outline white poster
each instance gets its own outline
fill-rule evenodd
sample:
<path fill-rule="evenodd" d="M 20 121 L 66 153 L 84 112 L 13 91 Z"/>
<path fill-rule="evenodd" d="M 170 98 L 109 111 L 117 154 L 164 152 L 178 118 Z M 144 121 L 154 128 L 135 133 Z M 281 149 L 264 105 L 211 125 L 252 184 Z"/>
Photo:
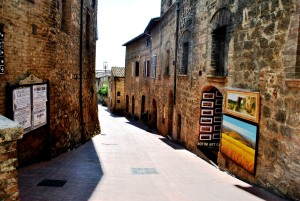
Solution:
<path fill-rule="evenodd" d="M 31 105 L 30 87 L 27 87 L 25 88 L 14 89 L 13 92 L 13 110 L 16 110 L 28 107 L 32 106 Z"/>
<path fill-rule="evenodd" d="M 24 129 L 30 127 L 31 125 L 31 109 L 30 107 L 26 107 L 26 108 L 19 109 L 14 111 L 14 121 L 15 121 L 21 125 Z"/>
<path fill-rule="evenodd" d="M 33 107 L 33 116 L 32 114 L 33 121 L 32 119 L 33 123 L 33 127 L 35 127 L 36 128 L 44 125 L 47 124 L 47 119 L 46 104 L 45 102 L 41 102 L 41 103 L 34 104 Z"/>
<path fill-rule="evenodd" d="M 45 84 L 43 85 L 33 85 L 33 104 L 37 103 L 38 102 L 46 102 L 47 100 L 47 85 Z"/>

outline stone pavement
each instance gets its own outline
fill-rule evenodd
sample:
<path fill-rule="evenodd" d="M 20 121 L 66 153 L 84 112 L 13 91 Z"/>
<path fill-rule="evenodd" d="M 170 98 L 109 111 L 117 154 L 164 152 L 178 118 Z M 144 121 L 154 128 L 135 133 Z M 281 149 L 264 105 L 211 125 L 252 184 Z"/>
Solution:
<path fill-rule="evenodd" d="M 99 115 L 103 134 L 96 136 L 90 141 L 75 150 L 65 153 L 54 159 L 27 167 L 19 169 L 19 180 L 20 196 L 22 201 L 60 201 L 76 200 L 83 201 L 87 200 L 98 201 L 254 201 L 258 200 L 275 201 L 283 200 L 262 189 L 243 182 L 217 169 L 200 158 L 179 146 L 170 142 L 162 136 L 147 132 L 139 123 L 129 121 L 125 118 L 112 115 L 103 107 L 99 105 Z M 44 186 L 37 186 L 41 181 L 46 179 L 51 180 Z"/>

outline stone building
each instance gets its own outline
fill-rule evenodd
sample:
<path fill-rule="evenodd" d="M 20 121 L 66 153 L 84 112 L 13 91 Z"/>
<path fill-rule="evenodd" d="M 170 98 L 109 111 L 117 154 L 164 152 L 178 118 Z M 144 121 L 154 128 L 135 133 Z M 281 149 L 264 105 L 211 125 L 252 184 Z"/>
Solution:
<path fill-rule="evenodd" d="M 298 153 L 300 149 L 300 112 L 299 49 L 300 5 L 298 0 L 283 1 L 279 0 L 272 1 L 202 0 L 189 1 L 185 0 L 173 1 L 161 0 L 161 17 L 151 19 L 144 32 L 140 35 L 126 43 L 126 73 L 125 80 L 126 112 L 136 116 L 142 120 L 147 119 L 150 126 L 156 127 L 159 133 L 181 143 L 200 156 L 216 163 L 220 169 L 225 170 L 242 179 L 294 200 L 299 200 L 300 157 Z M 219 148 L 225 145 L 225 133 L 225 119 L 234 118 L 242 125 L 252 125 L 257 129 L 255 145 L 251 145 L 255 152 L 254 165 L 251 170 L 244 167 L 238 159 L 234 159 Z M 251 115 L 256 115 L 256 119 L 252 120 L 230 113 L 230 91 L 241 94 L 236 103 Z M 242 94 L 252 94 L 249 99 Z M 260 94 L 253 101 L 254 94 Z M 210 120 L 215 121 L 211 127 Z M 258 108 L 254 113 L 253 108 Z"/>
<path fill-rule="evenodd" d="M 27 133 L 18 142 L 18 149 L 19 165 L 27 165 L 61 153 L 76 147 L 100 131 L 97 112 L 97 98 L 94 79 L 95 75 L 95 49 L 97 22 L 97 0 L 91 0 L 78 1 L 66 0 L 42 0 L 38 1 L 32 0 L 25 0 L 9 1 L 0 1 L 0 18 L 1 38 L 5 42 L 1 46 L 1 56 L 4 55 L 4 65 L 1 64 L 0 85 L 0 114 L 13 119 L 13 110 L 8 106 L 13 104 L 10 99 L 11 95 L 6 86 L 19 86 L 21 80 L 31 75 L 49 83 L 48 88 L 47 112 L 48 120 L 47 126 Z"/>
<path fill-rule="evenodd" d="M 111 70 L 111 76 L 109 81 L 108 106 L 112 112 L 118 114 L 123 115 L 125 110 L 125 101 L 124 88 L 125 72 L 125 68 L 123 67 L 112 67 Z"/>
<path fill-rule="evenodd" d="M 103 101 L 107 102 L 106 97 L 101 97 L 99 93 L 99 90 L 103 87 L 107 86 L 108 87 L 109 82 L 109 78 L 111 74 L 111 71 L 109 70 L 96 70 L 95 79 L 96 88 L 97 94 L 98 102 L 102 102 Z"/>

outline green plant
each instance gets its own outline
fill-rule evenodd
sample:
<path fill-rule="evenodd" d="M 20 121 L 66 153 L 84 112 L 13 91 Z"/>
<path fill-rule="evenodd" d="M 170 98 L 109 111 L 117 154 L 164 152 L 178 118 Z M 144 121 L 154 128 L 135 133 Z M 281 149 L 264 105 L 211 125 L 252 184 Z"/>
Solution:
<path fill-rule="evenodd" d="M 107 97 L 108 93 L 108 87 L 106 86 L 105 86 L 101 87 L 101 89 L 97 92 L 102 96 Z"/>

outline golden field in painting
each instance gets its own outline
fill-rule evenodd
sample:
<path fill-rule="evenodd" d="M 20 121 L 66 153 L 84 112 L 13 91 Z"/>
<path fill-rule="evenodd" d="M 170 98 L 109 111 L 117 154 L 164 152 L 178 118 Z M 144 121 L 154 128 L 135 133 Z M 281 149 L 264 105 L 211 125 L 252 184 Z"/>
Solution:
<path fill-rule="evenodd" d="M 225 133 L 222 133 L 221 150 L 222 154 L 223 153 L 232 159 L 244 168 L 252 173 L 254 173 L 255 152 L 255 150 L 239 140 L 237 140 L 231 137 Z"/>

